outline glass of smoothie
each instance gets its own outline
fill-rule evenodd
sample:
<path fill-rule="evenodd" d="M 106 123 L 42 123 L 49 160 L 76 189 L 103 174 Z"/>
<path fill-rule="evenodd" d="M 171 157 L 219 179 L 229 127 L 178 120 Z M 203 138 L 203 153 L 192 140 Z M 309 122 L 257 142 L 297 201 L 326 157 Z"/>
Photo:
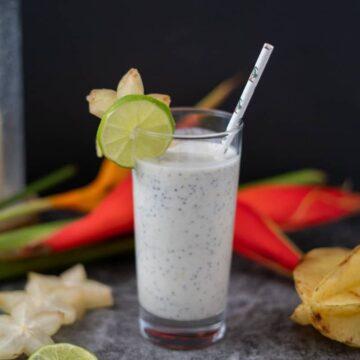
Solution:
<path fill-rule="evenodd" d="M 140 309 L 140 328 L 143 336 L 155 343 L 169 348 L 182 349 L 189 349 L 207 346 L 221 339 L 225 332 L 225 316 L 231 259 L 236 198 L 238 184 L 241 149 L 242 122 L 229 132 L 226 129 L 232 114 L 217 110 L 203 110 L 192 108 L 172 108 L 172 114 L 176 123 L 175 134 L 164 134 L 151 131 L 139 130 L 141 137 L 154 138 L 168 136 L 170 144 L 165 153 L 158 157 L 137 159 L 133 171 L 136 247 L 137 281 Z M 232 141 L 225 151 L 224 143 L 229 137 Z"/>

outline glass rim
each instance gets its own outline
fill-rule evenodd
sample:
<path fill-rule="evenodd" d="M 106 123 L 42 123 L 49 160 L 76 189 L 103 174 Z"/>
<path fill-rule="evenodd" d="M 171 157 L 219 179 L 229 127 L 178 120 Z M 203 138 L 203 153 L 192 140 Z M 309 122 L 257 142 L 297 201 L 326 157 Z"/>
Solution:
<path fill-rule="evenodd" d="M 159 133 L 155 131 L 149 131 L 141 129 L 141 132 L 147 134 L 151 136 L 170 137 L 174 139 L 183 140 L 209 139 L 211 139 L 222 137 L 226 137 L 230 135 L 239 133 L 243 127 L 243 119 L 241 119 L 239 124 L 233 129 L 229 131 L 214 132 L 209 134 L 167 134 Z M 170 109 L 172 114 L 179 112 L 187 112 L 192 113 L 207 114 L 230 119 L 232 114 L 226 111 L 215 109 L 202 108 L 190 107 L 171 107 Z"/>

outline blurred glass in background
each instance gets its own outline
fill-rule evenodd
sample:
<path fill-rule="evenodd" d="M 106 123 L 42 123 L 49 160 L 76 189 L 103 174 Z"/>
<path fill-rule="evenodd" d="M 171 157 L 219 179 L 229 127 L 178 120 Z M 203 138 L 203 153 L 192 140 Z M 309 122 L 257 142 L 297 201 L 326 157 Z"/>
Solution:
<path fill-rule="evenodd" d="M 20 2 L 20 0 L 1 0 L 0 3 L 0 198 L 19 190 L 24 185 L 24 172 L 23 122 L 22 75 L 21 48 Z"/>

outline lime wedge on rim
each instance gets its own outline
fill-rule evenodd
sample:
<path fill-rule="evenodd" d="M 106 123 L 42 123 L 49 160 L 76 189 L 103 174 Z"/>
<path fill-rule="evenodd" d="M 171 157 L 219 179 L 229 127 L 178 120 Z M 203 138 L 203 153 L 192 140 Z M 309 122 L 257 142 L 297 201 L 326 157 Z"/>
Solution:
<path fill-rule="evenodd" d="M 168 106 L 158 100 L 146 95 L 127 95 L 115 102 L 103 116 L 98 129 L 96 140 L 102 154 L 109 159 L 121 166 L 131 168 L 135 165 L 136 159 L 151 158 L 162 155 L 170 144 L 175 127 L 175 122 Z"/>
<path fill-rule="evenodd" d="M 97 360 L 97 357 L 93 354 L 82 348 L 71 344 L 51 344 L 53 345 L 48 345 L 41 348 L 34 353 L 30 356 L 29 360 Z"/>

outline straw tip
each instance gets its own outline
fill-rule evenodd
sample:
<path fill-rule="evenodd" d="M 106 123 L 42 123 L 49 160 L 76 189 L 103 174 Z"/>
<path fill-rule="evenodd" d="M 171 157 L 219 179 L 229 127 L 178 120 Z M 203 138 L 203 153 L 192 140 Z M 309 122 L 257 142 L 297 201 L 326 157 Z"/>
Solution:
<path fill-rule="evenodd" d="M 268 43 L 265 43 L 263 47 L 267 49 L 268 50 L 273 50 L 274 46 Z"/>

